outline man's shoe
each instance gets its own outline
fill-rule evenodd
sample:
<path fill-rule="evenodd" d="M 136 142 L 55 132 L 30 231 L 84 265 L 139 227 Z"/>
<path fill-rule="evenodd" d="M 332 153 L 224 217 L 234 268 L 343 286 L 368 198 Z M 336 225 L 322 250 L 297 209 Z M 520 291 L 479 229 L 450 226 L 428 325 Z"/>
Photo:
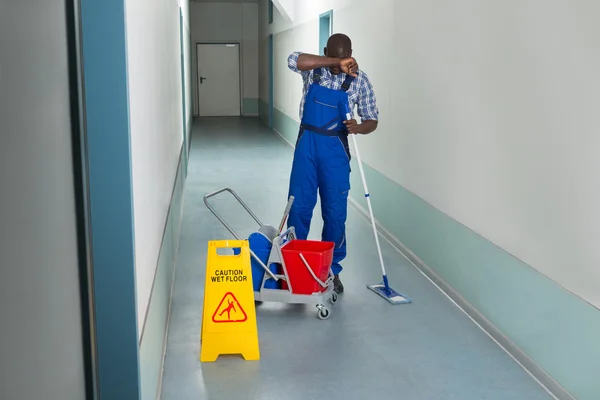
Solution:
<path fill-rule="evenodd" d="M 344 287 L 339 277 L 339 275 L 335 275 L 334 278 L 333 282 L 334 284 L 334 289 L 332 290 L 338 294 L 339 294 L 343 293 L 344 289 Z"/>

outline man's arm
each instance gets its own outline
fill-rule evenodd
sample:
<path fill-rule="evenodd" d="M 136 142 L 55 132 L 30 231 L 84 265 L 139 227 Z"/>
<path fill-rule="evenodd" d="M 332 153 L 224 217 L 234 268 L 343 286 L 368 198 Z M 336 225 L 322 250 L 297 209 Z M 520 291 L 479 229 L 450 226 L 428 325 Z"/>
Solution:
<path fill-rule="evenodd" d="M 297 61 L 297 65 L 298 69 L 302 71 L 311 70 L 318 68 L 327 67 L 340 67 L 341 59 L 304 53 L 301 53 L 298 57 Z"/>
<path fill-rule="evenodd" d="M 378 121 L 376 120 L 365 120 L 360 123 L 362 124 L 357 124 L 357 128 L 356 133 L 361 134 L 367 134 L 371 133 L 376 130 L 378 125 Z"/>
<path fill-rule="evenodd" d="M 310 71 L 317 68 L 338 67 L 344 72 L 357 77 L 358 65 L 354 58 L 347 58 L 343 59 L 298 52 L 293 52 L 288 58 L 288 67 L 293 71 L 299 73 L 306 73 L 306 71 Z"/>
<path fill-rule="evenodd" d="M 369 134 L 376 130 L 378 126 L 379 112 L 377 106 L 375 93 L 372 85 L 367 76 L 364 72 L 361 72 L 362 80 L 358 89 L 359 92 L 358 97 L 357 113 L 361 119 L 361 124 L 358 124 L 355 119 L 343 122 L 345 123 L 349 133 L 358 134 Z"/>
<path fill-rule="evenodd" d="M 348 121 L 344 121 L 349 134 L 367 134 L 371 133 L 377 129 L 378 124 L 378 120 L 364 120 L 359 124 L 354 118 Z"/>

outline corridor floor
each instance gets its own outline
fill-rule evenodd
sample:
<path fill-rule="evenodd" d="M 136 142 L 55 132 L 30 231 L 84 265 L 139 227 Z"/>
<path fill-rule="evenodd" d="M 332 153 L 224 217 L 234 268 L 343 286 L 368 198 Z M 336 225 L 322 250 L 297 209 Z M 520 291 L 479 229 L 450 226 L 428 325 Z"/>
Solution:
<path fill-rule="evenodd" d="M 257 119 L 248 118 L 197 119 L 194 124 L 181 234 L 173 293 L 162 386 L 162 400 L 235 400 L 239 399 L 290 400 L 328 399 L 339 400 L 394 398 L 410 400 L 534 400 L 551 398 L 535 381 L 397 251 L 383 239 L 381 244 L 392 286 L 413 298 L 413 304 L 392 306 L 365 288 L 365 284 L 378 282 L 381 276 L 371 226 L 351 207 L 347 224 L 348 256 L 341 276 L 346 290 L 334 307 L 331 318 L 324 321 L 317 319 L 314 307 L 263 303 L 257 308 L 261 361 L 244 361 L 238 357 L 220 357 L 216 363 L 199 363 L 201 324 L 207 241 L 233 238 L 203 204 L 203 195 L 223 187 L 235 190 L 264 223 L 278 225 L 284 209 L 292 154 L 291 147 L 268 129 Z M 227 192 L 211 201 L 225 219 L 244 238 L 256 228 L 255 223 Z M 310 237 L 319 240 L 321 217 L 317 204 Z"/>

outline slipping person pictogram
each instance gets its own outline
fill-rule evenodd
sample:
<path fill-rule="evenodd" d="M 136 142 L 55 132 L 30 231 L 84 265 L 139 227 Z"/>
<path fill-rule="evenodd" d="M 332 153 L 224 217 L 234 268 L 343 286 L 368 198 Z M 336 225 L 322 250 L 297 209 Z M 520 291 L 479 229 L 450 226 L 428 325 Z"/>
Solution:
<path fill-rule="evenodd" d="M 231 292 L 226 292 L 219 304 L 215 310 L 212 318 L 213 322 L 218 323 L 239 323 L 244 322 L 248 319 L 246 313 L 234 294 Z"/>
<path fill-rule="evenodd" d="M 230 312 L 231 312 L 232 308 L 234 312 L 236 311 L 234 302 L 233 302 L 230 300 L 228 300 L 228 306 L 218 315 L 221 316 L 226 312 L 227 314 L 227 319 L 230 320 L 231 320 Z"/>

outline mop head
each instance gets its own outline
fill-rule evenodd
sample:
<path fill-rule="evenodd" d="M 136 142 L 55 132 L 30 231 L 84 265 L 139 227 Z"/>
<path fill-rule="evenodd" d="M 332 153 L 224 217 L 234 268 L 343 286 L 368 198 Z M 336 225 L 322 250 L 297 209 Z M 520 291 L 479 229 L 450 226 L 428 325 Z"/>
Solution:
<path fill-rule="evenodd" d="M 367 288 L 380 296 L 392 304 L 405 304 L 410 303 L 413 301 L 406 296 L 396 291 L 388 286 L 386 289 L 386 284 L 382 283 L 378 284 L 367 285 Z"/>

